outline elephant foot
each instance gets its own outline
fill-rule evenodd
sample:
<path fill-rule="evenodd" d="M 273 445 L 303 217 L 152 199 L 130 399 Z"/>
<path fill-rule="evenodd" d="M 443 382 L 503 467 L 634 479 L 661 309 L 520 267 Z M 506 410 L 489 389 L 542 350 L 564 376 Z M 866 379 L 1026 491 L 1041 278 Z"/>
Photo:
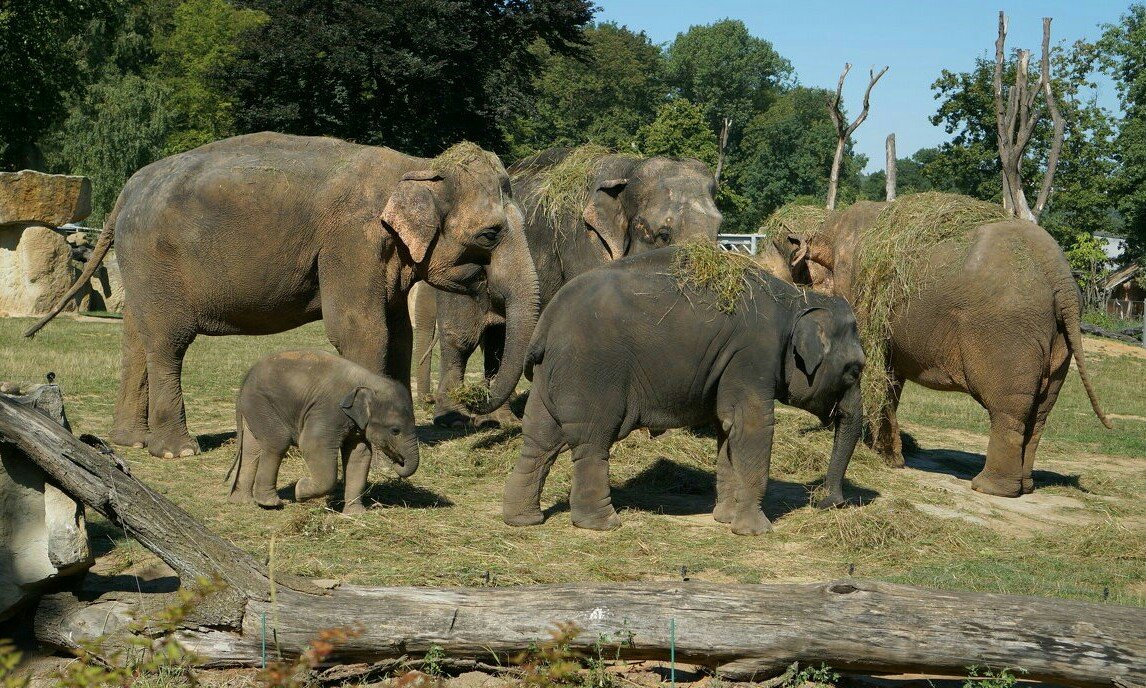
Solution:
<path fill-rule="evenodd" d="M 254 501 L 261 507 L 268 509 L 278 509 L 283 507 L 284 503 L 278 496 L 276 491 L 272 490 L 268 492 L 261 492 L 254 495 Z"/>
<path fill-rule="evenodd" d="M 117 428 L 112 430 L 108 438 L 111 443 L 115 445 L 136 448 L 142 448 L 147 446 L 148 433 L 146 429 L 124 428 Z"/>
<path fill-rule="evenodd" d="M 715 521 L 721 523 L 731 523 L 735 518 L 737 510 L 736 504 L 734 500 L 727 500 L 729 501 L 718 502 L 715 507 L 712 516 Z"/>
<path fill-rule="evenodd" d="M 991 495 L 1005 497 L 1017 497 L 1023 494 L 1022 480 L 1002 477 L 984 470 L 974 477 L 971 482 L 972 490 Z"/>
<path fill-rule="evenodd" d="M 251 504 L 255 503 L 254 496 L 250 493 L 245 493 L 239 490 L 232 490 L 228 497 L 229 502 L 240 504 Z"/>
<path fill-rule="evenodd" d="M 503 510 L 503 520 L 507 525 L 516 526 L 527 526 L 538 525 L 544 522 L 544 515 L 540 509 L 534 508 L 511 512 L 507 510 Z"/>
<path fill-rule="evenodd" d="M 195 439 L 187 435 L 171 437 L 163 437 L 153 433 L 146 444 L 151 455 L 167 459 L 189 457 L 200 453 L 200 447 Z"/>
<path fill-rule="evenodd" d="M 363 505 L 361 501 L 356 501 L 344 505 L 342 512 L 345 515 L 358 515 L 366 513 L 369 510 Z"/>
<path fill-rule="evenodd" d="M 572 511 L 572 521 L 573 525 L 580 528 L 603 531 L 615 530 L 621 526 L 621 518 L 610 505 L 607 510 L 601 509 L 591 511 L 578 511 L 575 507 Z"/>
<path fill-rule="evenodd" d="M 773 526 L 761 510 L 757 510 L 747 514 L 741 513 L 732 521 L 732 532 L 739 535 L 759 535 L 771 532 Z"/>
<path fill-rule="evenodd" d="M 886 466 L 893 468 L 901 468 L 905 467 L 905 461 L 901 451 L 887 450 L 881 450 L 877 449 L 877 454 L 878 452 L 883 459 Z"/>
<path fill-rule="evenodd" d="M 841 491 L 840 492 L 832 493 L 821 499 L 815 504 L 817 509 L 827 509 L 836 507 L 844 504 L 846 501 Z"/>
<path fill-rule="evenodd" d="M 1024 477 L 1021 481 L 1022 494 L 1031 494 L 1034 490 L 1034 483 L 1032 477 Z"/>
<path fill-rule="evenodd" d="M 316 487 L 310 479 L 304 476 L 295 484 L 294 498 L 296 502 L 301 502 L 328 495 L 333 491 L 333 486 L 329 489 L 323 489 Z"/>
<path fill-rule="evenodd" d="M 451 410 L 440 414 L 435 414 L 434 420 L 434 424 L 441 427 L 456 429 L 464 428 L 469 426 L 473 420 L 471 416 L 456 410 Z"/>

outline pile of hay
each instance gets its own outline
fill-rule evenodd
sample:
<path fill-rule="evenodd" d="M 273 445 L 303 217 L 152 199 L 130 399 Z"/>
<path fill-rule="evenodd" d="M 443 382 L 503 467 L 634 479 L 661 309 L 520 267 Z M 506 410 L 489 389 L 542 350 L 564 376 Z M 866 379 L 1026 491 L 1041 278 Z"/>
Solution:
<path fill-rule="evenodd" d="M 751 278 L 760 279 L 761 268 L 748 256 L 720 249 L 716 244 L 702 240 L 694 240 L 680 244 L 673 257 L 671 273 L 682 293 L 687 286 L 697 292 L 712 295 L 719 310 L 729 314 L 734 312 L 738 300 L 748 286 Z"/>
<path fill-rule="evenodd" d="M 461 171 L 472 172 L 477 168 L 484 167 L 489 171 L 499 174 L 505 174 L 505 169 L 496 155 L 469 141 L 462 141 L 450 147 L 431 160 L 430 164 L 432 169 L 443 174 Z"/>
<path fill-rule="evenodd" d="M 450 390 L 447 394 L 449 400 L 472 413 L 479 411 L 490 401 L 491 395 L 490 389 L 485 384 L 466 382 Z"/>
<path fill-rule="evenodd" d="M 793 203 L 788 203 L 775 210 L 762 224 L 760 231 L 770 237 L 797 234 L 805 236 L 810 236 L 816 233 L 820 227 L 832 212 L 823 207 Z"/>
<path fill-rule="evenodd" d="M 611 155 L 640 159 L 638 155 L 630 153 L 617 153 L 604 146 L 596 144 L 585 144 L 570 151 L 568 155 L 557 164 L 537 172 L 539 180 L 535 193 L 537 201 L 537 210 L 544 213 L 549 224 L 555 227 L 562 216 L 572 212 L 579 216 L 589 199 L 591 183 L 596 173 L 597 165 L 602 158 Z"/>
<path fill-rule="evenodd" d="M 1002 206 L 961 195 L 935 192 L 903 195 L 881 211 L 872 227 L 864 230 L 855 257 L 855 308 L 860 325 L 860 336 L 868 362 L 863 373 L 861 385 L 865 414 L 871 427 L 876 428 L 880 412 L 890 404 L 890 378 L 884 364 L 890 339 L 890 319 L 893 311 L 908 301 L 924 276 L 922 270 L 924 261 L 934 247 L 949 242 L 965 247 L 970 243 L 970 230 L 982 225 L 1006 219 L 1007 215 Z"/>

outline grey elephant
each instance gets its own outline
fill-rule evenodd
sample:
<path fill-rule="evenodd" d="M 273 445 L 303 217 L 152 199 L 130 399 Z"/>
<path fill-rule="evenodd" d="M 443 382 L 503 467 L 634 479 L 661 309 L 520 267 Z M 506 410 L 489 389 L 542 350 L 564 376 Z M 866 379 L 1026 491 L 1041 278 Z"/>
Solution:
<path fill-rule="evenodd" d="M 715 180 L 709 169 L 699 160 L 607 154 L 589 149 L 554 148 L 523 160 L 510 168 L 513 190 L 526 215 L 525 233 L 538 275 L 542 309 L 563 285 L 581 273 L 622 257 L 700 237 L 714 242 L 723 217 L 715 205 Z M 461 383 L 468 360 L 480 344 L 483 350 L 486 379 L 496 376 L 510 353 L 505 350 L 505 303 L 495 291 L 472 295 L 436 293 L 436 309 L 415 312 L 416 329 L 423 332 L 437 330 L 441 354 L 441 367 L 434 421 L 447 425 L 463 424 L 470 419 L 465 410 L 449 399 L 447 392 Z M 418 371 L 419 389 L 429 384 L 429 370 L 423 366 Z M 419 345 L 428 347 L 431 337 L 418 333 Z M 415 353 L 420 363 L 430 360 L 421 350 Z M 577 189 L 560 188 L 575 182 Z"/>
<path fill-rule="evenodd" d="M 716 521 L 731 522 L 735 534 L 760 534 L 772 528 L 760 505 L 767 486 L 773 433 L 775 400 L 807 410 L 826 423 L 834 423 L 835 435 L 821 508 L 843 503 L 842 479 L 861 432 L 862 420 L 858 382 L 865 361 L 851 308 L 843 299 L 805 292 L 751 267 L 744 270 L 742 295 L 723 304 L 705 284 L 682 281 L 681 247 L 671 247 L 622 260 L 574 279 L 559 292 L 541 317 L 526 359 L 526 374 L 533 382 L 523 419 L 523 446 L 519 461 L 504 485 L 503 518 L 510 526 L 542 523 L 540 496 L 546 478 L 559 452 L 572 449 L 573 473 L 570 500 L 572 523 L 578 527 L 606 530 L 621 525 L 610 498 L 608 461 L 611 445 L 642 426 L 654 431 L 713 423 L 718 436 Z"/>
<path fill-rule="evenodd" d="M 291 445 L 300 448 L 310 475 L 297 481 L 294 500 L 301 501 L 330 494 L 335 486 L 340 459 L 344 475 L 344 514 L 364 512 L 363 498 L 373 455 L 380 452 L 390 459 L 398 477 L 412 476 L 419 466 L 419 449 L 410 394 L 404 386 L 329 352 L 317 349 L 300 349 L 270 354 L 259 359 L 246 374 L 236 398 L 237 451 L 230 500 L 273 508 L 282 506 L 275 487 L 282 460 Z"/>
<path fill-rule="evenodd" d="M 905 465 L 896 413 L 905 381 L 910 380 L 933 390 L 968 392 L 990 415 L 990 435 L 984 469 L 970 482 L 973 490 L 1012 498 L 1032 491 L 1035 456 L 1049 414 L 1054 405 L 1073 358 L 1095 414 L 1110 428 L 1087 375 L 1080 330 L 1080 292 L 1057 241 L 1036 224 L 1018 219 L 1003 219 L 1003 208 L 994 209 L 1000 220 L 976 224 L 950 238 L 920 247 L 909 278 L 916 280 L 907 297 L 890 310 L 887 352 L 868 352 L 871 365 L 886 368 L 887 403 L 879 408 L 872 443 L 892 467 Z M 777 237 L 779 249 L 788 256 L 790 278 L 860 304 L 873 297 L 869 264 L 875 242 L 889 243 L 887 233 L 909 228 L 911 236 L 925 235 L 943 211 L 968 212 L 969 199 L 936 193 L 901 197 L 894 204 L 860 202 L 832 216 L 811 236 L 796 234 Z M 910 203 L 928 209 L 921 227 L 905 225 Z M 856 309 L 862 322 L 865 316 L 863 307 Z"/>
<path fill-rule="evenodd" d="M 156 456 L 187 456 L 200 451 L 186 424 L 180 376 L 184 354 L 197 335 L 271 334 L 322 319 L 330 341 L 343 357 L 409 386 L 412 340 L 406 294 L 419 279 L 447 291 L 497 293 L 507 306 L 507 362 L 492 388 L 491 409 L 503 404 L 517 385 L 526 344 L 536 322 L 537 282 L 523 234 L 521 211 L 512 200 L 508 175 L 496 157 L 471 144 L 459 144 L 433 160 L 413 157 L 385 148 L 357 145 L 330 138 L 261 133 L 225 139 L 147 165 L 127 182 L 73 291 L 85 286 L 114 239 L 125 288 L 122 373 L 110 440 L 124 446 L 146 446 Z M 29 336 L 54 316 L 73 295 L 70 291 L 59 307 L 29 330 Z"/>

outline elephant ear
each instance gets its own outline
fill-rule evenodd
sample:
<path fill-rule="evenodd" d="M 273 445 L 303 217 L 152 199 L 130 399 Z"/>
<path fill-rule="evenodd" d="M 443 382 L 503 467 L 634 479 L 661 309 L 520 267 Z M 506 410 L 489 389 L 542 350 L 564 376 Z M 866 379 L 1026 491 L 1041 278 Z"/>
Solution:
<path fill-rule="evenodd" d="M 809 380 L 813 378 L 816 371 L 823 361 L 830 347 L 827 338 L 823 325 L 818 318 L 808 316 L 823 308 L 814 308 L 805 311 L 800 314 L 793 329 L 791 345 L 795 353 L 796 363 Z"/>
<path fill-rule="evenodd" d="M 342 410 L 354 423 L 361 430 L 365 430 L 370 416 L 371 390 L 366 387 L 358 387 L 342 398 L 339 405 Z"/>
<path fill-rule="evenodd" d="M 382 223 L 395 234 L 408 251 L 414 263 L 421 263 L 440 229 L 444 215 L 439 202 L 443 178 L 438 172 L 431 170 L 408 172 L 403 176 L 390 196 L 381 216 Z"/>
<path fill-rule="evenodd" d="M 624 213 L 623 205 L 619 196 L 628 184 L 629 179 L 610 179 L 601 182 L 591 195 L 588 203 L 583 212 L 583 220 L 599 237 L 607 248 L 612 259 L 618 259 L 625 255 L 627 234 L 627 224 Z"/>
<path fill-rule="evenodd" d="M 802 262 L 806 259 L 809 248 L 809 244 L 806 237 L 799 234 L 790 233 L 786 236 L 788 261 L 791 266 L 795 266 Z"/>

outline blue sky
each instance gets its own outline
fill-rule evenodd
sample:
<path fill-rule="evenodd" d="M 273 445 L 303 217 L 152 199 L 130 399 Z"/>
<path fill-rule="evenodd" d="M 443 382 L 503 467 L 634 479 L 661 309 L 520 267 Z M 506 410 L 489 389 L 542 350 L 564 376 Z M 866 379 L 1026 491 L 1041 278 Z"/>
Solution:
<path fill-rule="evenodd" d="M 870 66 L 891 68 L 873 90 L 869 117 L 853 136 L 857 151 L 869 157 L 868 171 L 884 168 L 884 141 L 887 133 L 896 133 L 898 157 L 905 157 L 922 147 L 933 146 L 949 138 L 942 128 L 931 125 L 927 118 L 937 110 L 930 86 L 942 69 L 968 71 L 977 56 L 993 55 L 999 9 L 1007 11 L 1009 25 L 1007 46 L 1032 49 L 1037 57 L 1041 40 L 1041 17 L 1053 16 L 1052 43 L 1097 38 L 1101 33 L 1100 24 L 1116 22 L 1126 10 L 1130 1 L 1089 0 L 991 1 L 981 0 L 848 2 L 755 0 L 596 0 L 601 10 L 596 16 L 597 21 L 613 21 L 647 33 L 655 43 L 667 43 L 691 25 L 710 23 L 726 17 L 743 20 L 752 34 L 770 41 L 779 53 L 791 61 L 802 85 L 834 88 L 845 61 L 854 64 L 844 88 L 845 106 L 850 117 L 859 112 Z M 1109 80 L 1099 83 L 1099 102 L 1115 111 L 1118 98 Z"/>

